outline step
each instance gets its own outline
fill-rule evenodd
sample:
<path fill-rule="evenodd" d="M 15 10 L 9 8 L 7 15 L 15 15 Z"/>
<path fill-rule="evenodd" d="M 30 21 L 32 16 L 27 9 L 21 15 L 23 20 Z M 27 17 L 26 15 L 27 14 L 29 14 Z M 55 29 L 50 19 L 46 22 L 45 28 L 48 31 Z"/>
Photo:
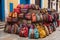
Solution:
<path fill-rule="evenodd" d="M 4 28 L 5 26 L 5 22 L 0 22 L 0 29 Z"/>
<path fill-rule="evenodd" d="M 0 26 L 0 29 L 4 28 L 6 26 Z"/>

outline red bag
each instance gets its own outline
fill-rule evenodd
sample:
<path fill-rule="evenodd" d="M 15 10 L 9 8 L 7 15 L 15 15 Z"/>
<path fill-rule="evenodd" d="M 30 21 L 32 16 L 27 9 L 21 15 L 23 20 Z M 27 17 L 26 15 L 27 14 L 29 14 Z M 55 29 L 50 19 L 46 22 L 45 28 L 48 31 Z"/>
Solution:
<path fill-rule="evenodd" d="M 32 13 L 32 22 L 36 22 L 36 14 L 34 13 Z"/>
<path fill-rule="evenodd" d="M 20 29 L 19 36 L 24 37 L 28 37 L 28 28 L 26 27 L 24 27 Z"/>
<path fill-rule="evenodd" d="M 52 15 L 49 15 L 48 13 L 48 21 L 51 22 L 52 22 Z"/>
<path fill-rule="evenodd" d="M 14 11 L 15 12 L 19 14 L 20 14 L 20 8 L 15 8 Z"/>
<path fill-rule="evenodd" d="M 21 7 L 20 3 L 17 7 L 17 8 L 21 8 Z"/>

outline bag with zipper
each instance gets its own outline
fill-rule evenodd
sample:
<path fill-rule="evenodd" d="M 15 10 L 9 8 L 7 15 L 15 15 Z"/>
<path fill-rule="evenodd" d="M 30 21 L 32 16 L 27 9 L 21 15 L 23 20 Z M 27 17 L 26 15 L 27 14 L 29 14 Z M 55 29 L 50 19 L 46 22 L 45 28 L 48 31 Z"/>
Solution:
<path fill-rule="evenodd" d="M 11 33 L 16 34 L 17 33 L 18 25 L 17 24 L 13 24 L 12 26 Z"/>
<path fill-rule="evenodd" d="M 25 16 L 26 19 L 31 20 L 31 13 L 27 13 Z"/>
<path fill-rule="evenodd" d="M 39 38 L 39 33 L 37 28 L 34 28 L 34 38 L 37 39 Z"/>
<path fill-rule="evenodd" d="M 22 13 L 18 15 L 19 19 L 22 18 L 23 20 L 24 16 L 24 13 Z"/>
<path fill-rule="evenodd" d="M 38 14 L 36 14 L 37 21 L 40 21 L 40 15 Z"/>
<path fill-rule="evenodd" d="M 17 22 L 18 18 L 17 19 L 18 16 L 16 12 L 13 12 L 12 17 L 12 21 L 13 23 Z"/>
<path fill-rule="evenodd" d="M 19 36 L 24 37 L 28 37 L 28 27 L 25 25 L 24 24 L 22 28 L 21 26 L 19 33 Z"/>
<path fill-rule="evenodd" d="M 15 12 L 18 14 L 22 13 L 20 12 L 20 8 L 15 8 L 14 11 Z"/>
<path fill-rule="evenodd" d="M 38 24 L 37 24 L 36 28 L 37 28 L 40 35 L 39 37 L 42 38 L 46 37 L 46 33 L 44 29 L 43 27 L 42 29 L 42 26 Z"/>
<path fill-rule="evenodd" d="M 32 13 L 32 22 L 36 22 L 36 14 L 34 13 Z"/>
<path fill-rule="evenodd" d="M 40 22 L 44 21 L 43 20 L 43 16 L 44 15 L 40 14 Z"/>
<path fill-rule="evenodd" d="M 19 34 L 21 27 L 22 29 L 22 25 L 21 23 L 18 27 L 17 32 L 17 34 Z"/>
<path fill-rule="evenodd" d="M 33 39 L 34 37 L 34 29 L 30 28 L 29 31 L 29 38 Z"/>
<path fill-rule="evenodd" d="M 7 24 L 5 24 L 5 26 L 4 31 L 10 33 L 11 33 L 11 27 L 12 29 L 11 25 Z"/>
<path fill-rule="evenodd" d="M 43 25 L 45 32 L 46 30 L 46 34 L 48 37 L 49 33 L 48 29 L 46 25 Z"/>
<path fill-rule="evenodd" d="M 52 30 L 49 23 L 43 23 L 47 26 L 49 33 L 50 35 L 52 32 Z"/>

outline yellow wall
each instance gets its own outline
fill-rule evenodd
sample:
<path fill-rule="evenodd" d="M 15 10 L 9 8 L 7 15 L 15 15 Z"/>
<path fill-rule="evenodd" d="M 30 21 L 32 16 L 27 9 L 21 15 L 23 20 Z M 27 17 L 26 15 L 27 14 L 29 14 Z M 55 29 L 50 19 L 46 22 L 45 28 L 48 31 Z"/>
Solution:
<path fill-rule="evenodd" d="M 18 4 L 18 0 L 7 0 L 7 2 L 8 12 L 10 12 L 10 3 L 13 3 L 13 8 L 17 8 L 16 7 Z"/>
<path fill-rule="evenodd" d="M 44 8 L 48 8 L 48 0 L 44 0 Z"/>

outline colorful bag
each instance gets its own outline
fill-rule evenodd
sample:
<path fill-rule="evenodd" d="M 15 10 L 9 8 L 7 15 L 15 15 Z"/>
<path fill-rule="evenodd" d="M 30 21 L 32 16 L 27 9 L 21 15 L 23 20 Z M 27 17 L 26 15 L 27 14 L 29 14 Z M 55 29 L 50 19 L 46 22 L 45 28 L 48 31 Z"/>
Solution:
<path fill-rule="evenodd" d="M 56 22 L 54 22 L 50 25 L 53 27 L 53 31 L 57 30 L 56 29 L 56 25 L 57 27 Z"/>
<path fill-rule="evenodd" d="M 39 38 L 39 33 L 37 28 L 35 28 L 34 31 L 34 38 L 37 39 Z"/>
<path fill-rule="evenodd" d="M 52 22 L 52 15 L 49 15 L 48 13 L 48 21 L 51 22 Z"/>
<path fill-rule="evenodd" d="M 11 31 L 11 25 L 5 24 L 5 26 L 4 31 L 10 33 Z"/>
<path fill-rule="evenodd" d="M 21 8 L 21 6 L 22 5 L 18 4 L 17 8 Z"/>
<path fill-rule="evenodd" d="M 12 18 L 11 17 L 7 17 L 7 22 L 10 23 L 12 22 Z"/>
<path fill-rule="evenodd" d="M 44 29 L 43 27 L 42 29 L 42 25 L 41 27 L 38 23 L 37 25 L 36 29 L 37 28 L 40 35 L 40 38 L 42 38 L 46 37 L 46 33 Z"/>
<path fill-rule="evenodd" d="M 43 20 L 43 16 L 44 15 L 40 14 L 40 22 L 44 21 Z"/>
<path fill-rule="evenodd" d="M 13 24 L 12 26 L 11 33 L 16 34 L 17 33 L 18 25 L 17 24 Z"/>
<path fill-rule="evenodd" d="M 28 37 L 28 28 L 26 27 L 22 27 L 24 28 L 21 28 L 19 32 L 19 36 L 24 37 Z"/>
<path fill-rule="evenodd" d="M 21 23 L 18 27 L 17 32 L 17 34 L 19 34 L 21 27 L 22 29 L 22 25 Z"/>
<path fill-rule="evenodd" d="M 38 14 L 36 14 L 37 21 L 40 21 L 40 15 Z"/>
<path fill-rule="evenodd" d="M 45 14 L 43 14 L 43 21 L 45 21 L 46 23 L 47 19 L 47 15 Z"/>
<path fill-rule="evenodd" d="M 45 23 L 45 24 L 47 27 L 49 31 L 49 34 L 53 33 L 52 32 L 52 30 L 49 23 Z"/>
<path fill-rule="evenodd" d="M 15 12 L 19 14 L 21 13 L 20 10 L 20 8 L 15 8 L 14 11 Z"/>
<path fill-rule="evenodd" d="M 26 19 L 31 20 L 31 13 L 27 13 L 25 16 Z"/>
<path fill-rule="evenodd" d="M 32 13 L 32 22 L 36 22 L 36 14 L 34 13 Z"/>
<path fill-rule="evenodd" d="M 22 13 L 17 16 L 20 18 L 24 18 L 24 14 Z"/>
<path fill-rule="evenodd" d="M 17 19 L 18 15 L 16 12 L 13 12 L 12 16 L 12 20 L 13 24 L 15 22 L 17 22 L 18 18 Z"/>
<path fill-rule="evenodd" d="M 28 9 L 29 7 L 29 5 L 27 4 L 23 6 L 25 7 L 23 8 Z"/>
<path fill-rule="evenodd" d="M 29 31 L 29 38 L 34 38 L 34 29 L 30 28 Z"/>
<path fill-rule="evenodd" d="M 49 33 L 48 29 L 46 25 L 43 25 L 45 32 L 46 30 L 46 35 L 49 35 Z"/>

